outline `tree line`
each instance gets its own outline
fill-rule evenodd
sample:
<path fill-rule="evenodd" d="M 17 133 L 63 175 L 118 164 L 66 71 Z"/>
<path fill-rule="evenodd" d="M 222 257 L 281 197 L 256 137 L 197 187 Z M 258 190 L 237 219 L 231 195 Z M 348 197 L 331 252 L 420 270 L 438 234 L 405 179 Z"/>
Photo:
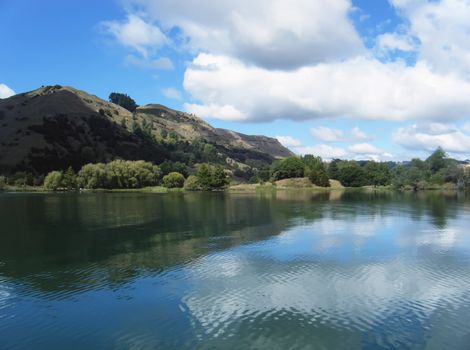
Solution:
<path fill-rule="evenodd" d="M 329 187 L 329 179 L 337 180 L 345 187 L 380 186 L 392 186 L 397 189 L 410 189 L 414 190 L 440 188 L 445 185 L 456 188 L 470 188 L 470 173 L 454 159 L 449 158 L 445 151 L 440 147 L 425 160 L 417 159 L 402 163 L 390 162 L 360 161 L 335 159 L 330 162 L 325 162 L 319 157 L 308 155 L 301 157 L 290 157 L 275 161 L 270 168 L 260 169 L 250 181 L 255 182 L 275 181 L 289 178 L 308 177 L 313 184 L 324 187 Z"/>
<path fill-rule="evenodd" d="M 102 189 L 134 189 L 161 185 L 168 188 L 180 188 L 184 187 L 189 190 L 214 190 L 223 188 L 229 184 L 229 178 L 223 167 L 206 164 L 201 164 L 197 166 L 194 174 L 190 176 L 188 170 L 182 164 L 178 163 L 164 162 L 160 166 L 141 160 L 137 161 L 115 160 L 108 163 L 93 163 L 85 164 L 77 173 L 70 167 L 65 171 L 58 170 L 49 172 L 44 180 L 43 187 L 48 190 Z M 175 169 L 181 169 L 182 173 L 173 170 Z"/>

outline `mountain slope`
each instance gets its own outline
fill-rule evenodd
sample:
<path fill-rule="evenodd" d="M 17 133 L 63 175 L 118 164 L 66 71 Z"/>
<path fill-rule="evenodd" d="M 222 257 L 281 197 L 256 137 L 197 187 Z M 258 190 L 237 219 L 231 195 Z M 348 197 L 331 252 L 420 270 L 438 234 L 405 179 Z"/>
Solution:
<path fill-rule="evenodd" d="M 77 169 L 86 162 L 106 162 L 116 158 L 135 160 L 142 159 L 158 163 L 173 157 L 171 149 L 164 144 L 153 141 L 163 134 L 172 134 L 176 139 L 189 142 L 198 141 L 212 144 L 220 154 L 242 162 L 248 159 L 260 160 L 268 163 L 275 158 L 291 155 L 290 151 L 283 147 L 277 140 L 262 136 L 249 136 L 222 129 L 217 129 L 195 116 L 169 109 L 160 105 L 150 105 L 139 107 L 134 114 L 115 104 L 102 100 L 97 97 L 70 87 L 49 86 L 0 100 L 0 172 L 8 172 L 22 170 L 44 173 L 53 169 L 62 169 L 70 165 Z M 139 125 L 138 132 L 134 129 L 135 125 Z M 144 125 L 146 133 L 141 132 Z"/>

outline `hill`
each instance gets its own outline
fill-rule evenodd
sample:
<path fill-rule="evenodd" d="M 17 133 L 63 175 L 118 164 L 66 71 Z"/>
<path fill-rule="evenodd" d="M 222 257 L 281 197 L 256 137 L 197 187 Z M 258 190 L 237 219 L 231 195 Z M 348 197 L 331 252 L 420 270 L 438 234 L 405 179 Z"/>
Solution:
<path fill-rule="evenodd" d="M 117 158 L 132 160 L 141 159 L 158 163 L 168 160 L 190 163 L 200 161 L 199 153 L 211 153 L 216 161 L 232 164 L 269 164 L 275 159 L 291 155 L 290 151 L 284 147 L 275 139 L 263 136 L 250 136 L 227 130 L 214 128 L 198 117 L 156 104 L 141 106 L 133 113 L 117 105 L 71 87 L 56 86 L 48 86 L 0 100 L 0 172 L 28 171 L 42 174 L 54 169 L 63 169 L 70 165 L 76 169 L 89 162 L 107 162 Z"/>

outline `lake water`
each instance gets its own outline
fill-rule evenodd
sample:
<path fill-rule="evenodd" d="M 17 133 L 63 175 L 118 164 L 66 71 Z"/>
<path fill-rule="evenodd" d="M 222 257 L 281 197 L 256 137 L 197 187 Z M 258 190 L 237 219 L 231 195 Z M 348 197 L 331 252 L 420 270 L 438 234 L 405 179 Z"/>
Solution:
<path fill-rule="evenodd" d="M 470 198 L 454 193 L 411 194 L 340 192 L 306 194 L 291 192 L 264 194 L 195 193 L 191 194 L 0 194 L 0 349 L 376 349 L 470 349 Z"/>

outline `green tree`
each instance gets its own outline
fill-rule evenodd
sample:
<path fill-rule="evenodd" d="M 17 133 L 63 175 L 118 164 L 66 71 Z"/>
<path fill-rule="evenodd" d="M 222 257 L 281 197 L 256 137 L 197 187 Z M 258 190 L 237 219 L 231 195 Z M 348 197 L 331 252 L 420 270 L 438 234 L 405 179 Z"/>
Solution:
<path fill-rule="evenodd" d="M 391 183 L 391 175 L 389 167 L 386 164 L 373 161 L 368 161 L 363 168 L 364 173 L 366 177 L 365 181 L 367 185 L 379 186 L 383 186 L 387 185 Z"/>
<path fill-rule="evenodd" d="M 184 185 L 185 179 L 183 175 L 177 172 L 172 172 L 163 177 L 163 185 L 168 188 L 182 188 Z"/>
<path fill-rule="evenodd" d="M 343 186 L 350 187 L 356 187 L 365 186 L 366 182 L 365 174 L 363 170 L 356 161 L 342 161 L 339 168 L 340 171 L 339 176 L 339 180 Z"/>
<path fill-rule="evenodd" d="M 44 182 L 43 186 L 45 189 L 55 191 L 62 187 L 63 175 L 64 174 L 60 171 L 52 171 L 47 174 L 47 175 L 44 180 Z"/>
<path fill-rule="evenodd" d="M 303 161 L 299 157 L 291 156 L 293 157 L 288 157 L 284 159 L 280 160 L 274 162 L 271 168 L 271 177 L 275 180 L 279 180 L 289 178 L 304 177 L 304 170 L 305 166 Z"/>
<path fill-rule="evenodd" d="M 222 166 L 216 166 L 212 172 L 211 181 L 211 188 L 215 189 L 219 189 L 223 188 L 229 184 L 229 180 L 227 175 L 224 170 Z"/>
<path fill-rule="evenodd" d="M 205 163 L 200 165 L 197 171 L 196 175 L 198 179 L 198 183 L 201 189 L 204 190 L 209 190 L 211 189 L 212 181 L 212 171 L 210 165 Z"/>
<path fill-rule="evenodd" d="M 118 105 L 132 112 L 134 112 L 138 106 L 134 100 L 129 96 L 127 94 L 112 92 L 109 96 L 109 101 Z"/>
<path fill-rule="evenodd" d="M 446 165 L 447 154 L 446 153 L 441 147 L 438 147 L 426 160 L 427 165 L 428 164 L 429 168 L 433 173 L 437 172 L 445 167 Z"/>
<path fill-rule="evenodd" d="M 199 181 L 198 177 L 194 175 L 189 175 L 184 184 L 184 188 L 187 190 L 192 191 L 197 191 L 202 189 L 199 183 Z"/>
<path fill-rule="evenodd" d="M 0 176 L 0 191 L 2 191 L 6 189 L 7 185 L 7 180 L 5 176 Z"/>
<path fill-rule="evenodd" d="M 338 163 L 342 162 L 338 159 L 334 159 L 329 163 L 328 170 L 328 175 L 330 179 L 338 180 L 339 178 L 339 170 Z"/>
<path fill-rule="evenodd" d="M 76 175 L 72 167 L 68 167 L 68 168 L 63 175 L 62 183 L 64 187 L 70 190 L 75 189 L 77 185 L 76 182 Z"/>

